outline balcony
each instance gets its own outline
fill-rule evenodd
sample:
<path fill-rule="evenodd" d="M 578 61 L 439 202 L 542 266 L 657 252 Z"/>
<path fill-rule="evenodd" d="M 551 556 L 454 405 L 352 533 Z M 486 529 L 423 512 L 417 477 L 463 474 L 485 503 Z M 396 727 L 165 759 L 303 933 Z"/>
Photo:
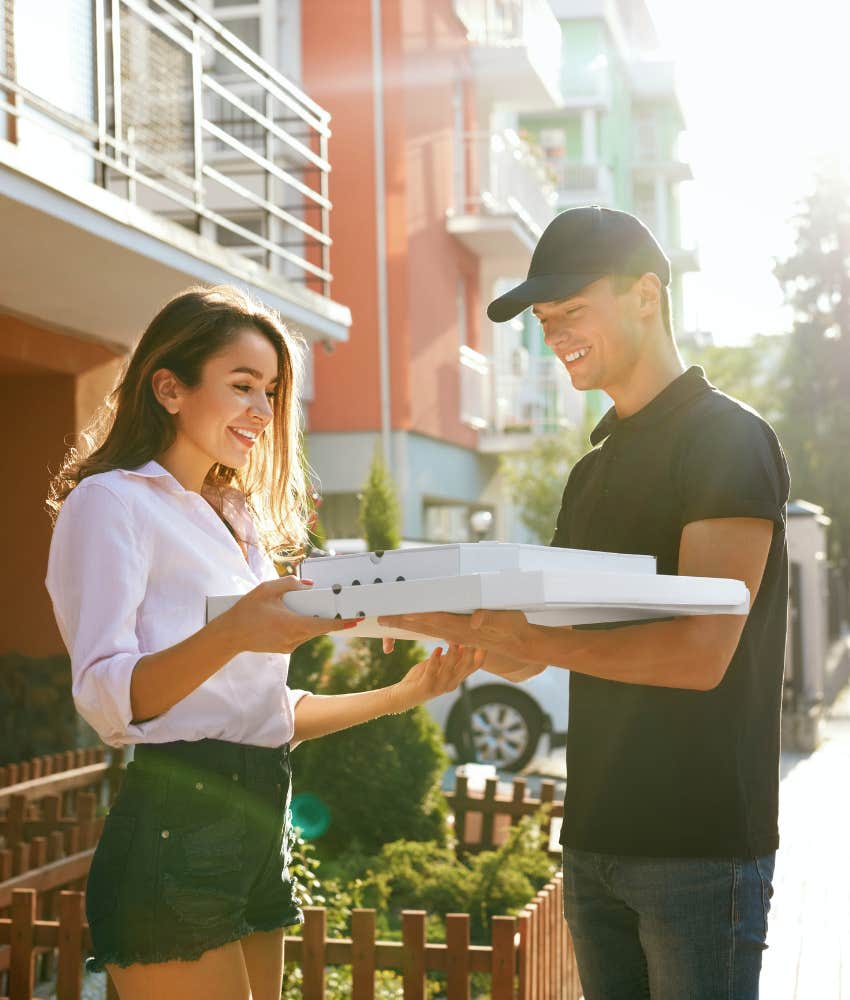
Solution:
<path fill-rule="evenodd" d="M 562 365 L 552 356 L 531 357 L 524 348 L 516 348 L 510 358 L 497 358 L 490 365 L 490 393 L 491 403 L 486 427 L 478 440 L 481 452 L 499 453 L 522 450 L 528 447 L 535 437 L 562 432 L 580 421 L 583 404 L 581 396 L 573 388 L 568 375 Z"/>
<path fill-rule="evenodd" d="M 482 258 L 491 257 L 520 262 L 523 273 L 527 269 L 528 258 L 543 230 L 555 214 L 557 195 L 545 162 L 512 129 L 496 133 L 484 132 L 467 134 L 458 146 L 455 175 L 455 204 L 448 212 L 447 229 L 470 250 Z"/>
<path fill-rule="evenodd" d="M 15 7 L 15 28 L 0 55 L 0 155 L 0 205 L 9 238 L 0 252 L 0 299 L 4 308 L 94 335 L 127 347 L 163 300 L 193 282 L 235 282 L 253 291 L 311 339 L 344 340 L 350 323 L 350 311 L 331 297 L 328 113 L 191 0 L 98 0 L 91 4 L 60 5 L 52 31 L 60 41 L 45 59 L 44 27 L 24 3 Z"/>
<path fill-rule="evenodd" d="M 596 204 L 610 207 L 614 201 L 614 189 L 613 174 L 609 166 L 599 163 L 578 163 L 562 160 L 554 162 L 549 160 L 549 164 L 554 172 L 559 208 L 567 208 L 581 205 Z"/>
<path fill-rule="evenodd" d="M 562 100 L 560 86 L 562 33 L 560 25 L 547 0 L 455 0 L 454 11 L 467 30 L 467 36 L 473 47 L 472 58 L 478 92 L 484 103 L 494 103 L 524 111 L 553 109 L 560 106 Z"/>
<path fill-rule="evenodd" d="M 490 395 L 490 365 L 487 357 L 463 344 L 459 350 L 460 380 L 461 422 L 476 430 L 482 430 L 488 426 Z"/>

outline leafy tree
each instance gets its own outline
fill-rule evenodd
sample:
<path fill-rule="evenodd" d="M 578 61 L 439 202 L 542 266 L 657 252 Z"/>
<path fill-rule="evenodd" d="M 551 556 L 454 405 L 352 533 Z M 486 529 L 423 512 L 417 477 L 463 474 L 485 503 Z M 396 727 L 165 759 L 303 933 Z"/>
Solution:
<path fill-rule="evenodd" d="M 710 382 L 722 391 L 754 408 L 772 424 L 776 424 L 782 417 L 782 398 L 777 388 L 788 338 L 781 336 L 756 335 L 750 344 L 738 346 L 699 346 L 687 344 L 680 348 L 684 360 L 689 364 L 702 366 Z"/>
<path fill-rule="evenodd" d="M 528 451 L 503 456 L 500 462 L 500 471 L 512 502 L 517 506 L 520 521 L 540 544 L 547 544 L 552 536 L 564 488 L 570 468 L 586 449 L 586 436 L 577 430 L 571 430 L 557 437 L 545 437 L 537 439 Z"/>
<path fill-rule="evenodd" d="M 775 272 L 795 317 L 782 368 L 783 411 L 778 430 L 790 462 L 794 495 L 821 504 L 832 519 L 830 546 L 834 559 L 850 554 L 850 463 L 847 456 L 850 439 L 850 182 L 840 162 L 824 162 L 817 174 L 813 191 L 804 201 L 794 221 L 795 245 L 789 257 L 776 263 Z"/>

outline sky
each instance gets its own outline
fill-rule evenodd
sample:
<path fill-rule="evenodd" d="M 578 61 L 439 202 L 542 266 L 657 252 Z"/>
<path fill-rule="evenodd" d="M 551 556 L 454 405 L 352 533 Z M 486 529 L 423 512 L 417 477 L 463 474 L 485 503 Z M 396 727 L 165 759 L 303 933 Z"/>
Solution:
<path fill-rule="evenodd" d="M 701 272 L 686 285 L 685 325 L 710 331 L 718 344 L 746 343 L 753 334 L 781 332 L 789 328 L 790 316 L 782 305 L 782 292 L 772 275 L 773 258 L 787 254 L 793 245 L 791 219 L 809 188 L 817 156 L 834 151 L 850 164 L 850 0 L 646 0 L 656 23 L 663 52 L 675 60 L 678 87 L 687 123 L 681 151 L 692 165 L 695 179 L 682 187 L 683 224 L 699 245 Z"/>

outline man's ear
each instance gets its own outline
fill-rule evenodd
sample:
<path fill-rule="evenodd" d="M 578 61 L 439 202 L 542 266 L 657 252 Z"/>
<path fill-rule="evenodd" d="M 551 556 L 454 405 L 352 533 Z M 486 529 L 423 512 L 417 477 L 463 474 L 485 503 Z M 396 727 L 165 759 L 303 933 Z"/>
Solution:
<path fill-rule="evenodd" d="M 184 385 L 170 369 L 162 368 L 155 371 L 151 378 L 151 387 L 156 398 L 166 411 L 172 415 L 179 414 L 184 395 Z"/>
<path fill-rule="evenodd" d="M 643 275 L 638 279 L 637 286 L 639 297 L 639 313 L 642 318 L 648 318 L 661 309 L 661 295 L 662 287 L 660 279 L 656 274 L 650 272 Z"/>

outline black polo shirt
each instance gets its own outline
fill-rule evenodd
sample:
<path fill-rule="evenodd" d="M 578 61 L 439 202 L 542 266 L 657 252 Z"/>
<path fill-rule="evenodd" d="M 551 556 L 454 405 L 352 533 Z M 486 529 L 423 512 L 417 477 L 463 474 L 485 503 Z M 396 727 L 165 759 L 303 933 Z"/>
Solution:
<path fill-rule="evenodd" d="M 571 672 L 567 750 L 568 776 L 561 843 L 576 849 L 634 856 L 675 857 L 757 857 L 777 849 L 780 717 L 788 594 L 785 510 L 789 489 L 788 465 L 771 427 L 751 409 L 711 387 L 700 368 L 692 366 L 635 415 L 620 420 L 611 408 L 590 436 L 594 448 L 571 469 L 552 545 L 656 556 L 659 574 L 677 574 L 681 532 L 688 523 L 712 518 L 745 517 L 770 519 L 774 525 L 773 539 L 759 592 L 728 670 L 717 688 L 704 692 L 615 682 Z"/>

